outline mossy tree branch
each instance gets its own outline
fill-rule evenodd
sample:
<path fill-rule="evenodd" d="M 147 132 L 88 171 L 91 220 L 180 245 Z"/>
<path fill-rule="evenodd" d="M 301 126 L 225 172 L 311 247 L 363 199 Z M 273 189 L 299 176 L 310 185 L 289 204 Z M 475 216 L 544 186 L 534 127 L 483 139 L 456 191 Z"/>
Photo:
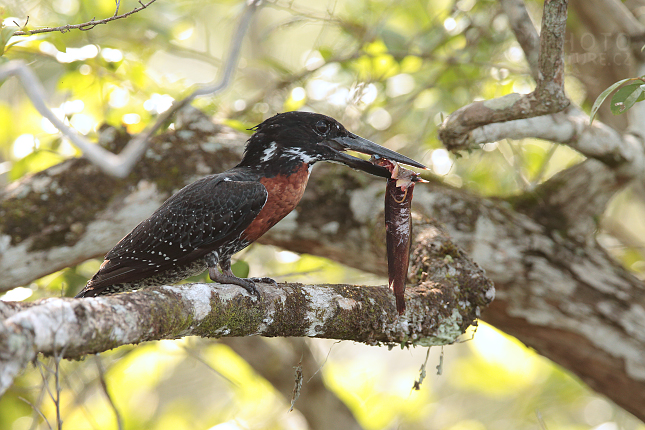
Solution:
<path fill-rule="evenodd" d="M 481 308 L 489 304 L 494 295 L 494 288 L 481 269 L 466 257 L 437 226 L 426 225 L 418 234 L 414 255 L 414 267 L 420 282 L 406 293 L 408 312 L 403 316 L 397 316 L 393 295 L 387 288 L 343 285 L 305 285 L 299 284 L 261 285 L 262 298 L 258 299 L 237 286 L 214 284 L 191 284 L 155 287 L 137 292 L 97 298 L 77 299 L 54 298 L 32 303 L 0 303 L 0 313 L 4 318 L 0 327 L 0 395 L 8 388 L 17 374 L 39 353 L 75 358 L 107 350 L 121 345 L 161 339 L 172 339 L 190 335 L 206 337 L 225 337 L 259 335 L 273 337 L 304 336 L 348 340 L 375 345 L 441 345 L 453 343 L 479 316 Z"/>

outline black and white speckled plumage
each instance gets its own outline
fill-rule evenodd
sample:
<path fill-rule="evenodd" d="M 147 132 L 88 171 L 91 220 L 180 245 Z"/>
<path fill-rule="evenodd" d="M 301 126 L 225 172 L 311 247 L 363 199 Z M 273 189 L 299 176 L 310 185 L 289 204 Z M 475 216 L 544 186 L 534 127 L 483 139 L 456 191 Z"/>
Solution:
<path fill-rule="evenodd" d="M 224 173 L 205 177 L 187 186 L 171 197 L 147 219 L 140 223 L 107 254 L 101 267 L 77 297 L 95 296 L 137 289 L 147 286 L 174 283 L 202 272 L 208 268 L 212 280 L 240 285 L 250 292 L 257 293 L 253 281 L 236 278 L 230 270 L 230 257 L 250 244 L 296 207 L 305 189 L 311 167 L 316 161 L 326 160 L 338 162 L 380 176 L 389 177 L 388 170 L 344 153 L 346 149 L 383 156 L 403 163 L 424 167 L 414 161 L 352 134 L 332 118 L 318 114 L 303 112 L 289 112 L 271 117 L 256 127 L 254 135 L 248 140 L 244 156 L 238 166 Z"/>
<path fill-rule="evenodd" d="M 81 297 L 138 289 L 147 286 L 174 283 L 207 270 L 205 256 L 216 250 L 220 260 L 228 258 L 249 244 L 237 240 L 243 231 L 259 213 L 267 199 L 267 192 L 264 186 L 257 181 L 257 176 L 239 169 L 234 169 L 224 173 L 203 178 L 185 187 L 169 199 L 154 213 L 120 241 L 105 257 L 105 262 L 83 290 Z"/>

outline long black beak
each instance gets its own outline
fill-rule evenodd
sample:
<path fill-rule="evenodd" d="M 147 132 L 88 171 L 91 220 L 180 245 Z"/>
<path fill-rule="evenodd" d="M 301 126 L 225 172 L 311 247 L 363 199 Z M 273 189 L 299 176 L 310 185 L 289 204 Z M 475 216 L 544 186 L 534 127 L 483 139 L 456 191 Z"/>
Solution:
<path fill-rule="evenodd" d="M 374 155 L 411 166 L 420 168 L 427 169 L 424 165 L 398 153 L 381 146 L 359 136 L 350 133 L 350 136 L 336 137 L 325 142 L 334 150 L 335 158 L 331 161 L 336 161 L 344 164 L 350 167 L 381 177 L 390 178 L 390 171 L 384 167 L 378 166 L 356 157 L 350 156 L 342 151 L 350 150 L 370 155 Z"/>

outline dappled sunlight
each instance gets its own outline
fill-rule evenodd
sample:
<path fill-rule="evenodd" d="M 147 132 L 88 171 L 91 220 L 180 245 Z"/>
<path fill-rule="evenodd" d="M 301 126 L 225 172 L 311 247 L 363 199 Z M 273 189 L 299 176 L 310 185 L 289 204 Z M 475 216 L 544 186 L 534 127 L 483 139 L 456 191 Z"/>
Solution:
<path fill-rule="evenodd" d="M 33 290 L 29 288 L 23 287 L 17 287 L 8 291 L 0 296 L 0 300 L 5 301 L 23 301 L 27 299 L 32 296 Z"/>
<path fill-rule="evenodd" d="M 405 349 L 368 346 L 323 340 L 311 340 L 311 346 L 319 363 L 326 385 L 347 404 L 364 428 L 374 430 L 401 426 L 413 428 L 472 430 L 494 428 L 535 428 L 537 409 L 547 423 L 563 422 L 562 428 L 577 429 L 561 409 L 585 392 L 589 400 L 581 404 L 580 418 L 591 425 L 608 430 L 615 409 L 606 402 L 590 395 L 573 380 L 513 339 L 482 323 L 471 340 L 442 348 L 432 348 L 426 367 L 427 374 L 418 391 L 412 389 L 426 356 L 426 348 Z M 125 347 L 102 354 L 108 388 L 121 414 L 130 425 L 153 429 L 228 428 L 260 429 L 271 428 L 290 429 L 303 421 L 296 415 L 288 415 L 288 403 L 239 356 L 226 346 L 215 343 L 194 342 L 192 338 L 145 343 L 135 348 Z M 73 428 L 84 428 L 92 423 L 101 423 L 101 428 L 117 428 L 114 414 L 97 382 L 93 356 L 89 357 L 81 373 L 72 371 L 76 363 L 63 363 L 64 391 L 61 404 L 66 424 Z M 31 370 L 17 384 L 38 387 L 40 379 L 38 372 Z M 67 384 L 75 386 L 84 382 L 91 385 L 81 398 Z M 49 417 L 53 415 L 53 405 L 46 400 L 43 409 Z M 11 397 L 6 395 L 0 402 L 1 409 Z M 559 403 L 552 405 L 547 402 L 550 396 Z M 303 383 L 307 384 L 311 375 L 305 374 Z M 281 363 L 289 368 L 297 363 Z M 441 362 L 442 375 L 436 374 Z M 306 402 L 308 398 L 300 398 L 297 402 Z"/>
<path fill-rule="evenodd" d="M 353 360 L 342 360 L 338 363 L 331 356 L 324 369 L 325 379 L 328 384 L 345 402 L 353 411 L 364 427 L 370 429 L 380 429 L 390 427 L 394 422 L 417 421 L 430 412 L 428 405 L 432 403 L 432 393 L 431 388 L 425 387 L 419 391 L 412 390 L 413 378 L 417 376 L 411 370 L 409 366 L 394 367 L 392 363 L 386 363 L 370 354 L 365 350 L 357 350 L 358 356 Z M 398 351 L 392 355 L 401 355 L 405 351 Z M 433 410 L 435 405 L 430 405 Z"/>
<path fill-rule="evenodd" d="M 488 363 L 501 365 L 510 373 L 516 375 L 524 374 L 528 378 L 535 378 L 539 365 L 544 362 L 544 359 L 512 337 L 505 334 L 485 323 L 480 323 L 472 340 L 468 344 L 478 356 Z"/>
<path fill-rule="evenodd" d="M 31 134 L 24 134 L 17 137 L 13 144 L 13 153 L 14 157 L 19 158 L 23 158 L 32 153 L 37 147 L 39 143 L 37 139 Z"/>
<path fill-rule="evenodd" d="M 508 337 L 489 326 L 482 323 L 470 345 L 475 354 L 475 357 L 457 359 L 449 371 L 450 383 L 462 389 L 477 391 L 487 396 L 503 398 L 516 397 L 521 392 L 543 382 L 548 377 L 549 367 L 542 358 L 526 348 L 518 344 L 517 340 Z"/>

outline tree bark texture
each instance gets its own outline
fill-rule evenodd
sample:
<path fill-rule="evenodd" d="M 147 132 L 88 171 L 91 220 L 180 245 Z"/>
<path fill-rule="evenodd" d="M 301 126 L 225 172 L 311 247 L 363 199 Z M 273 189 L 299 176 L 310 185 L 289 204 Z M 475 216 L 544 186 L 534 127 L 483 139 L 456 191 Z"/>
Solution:
<path fill-rule="evenodd" d="M 623 269 L 599 245 L 584 234 L 595 226 L 592 221 L 612 194 L 627 183 L 611 169 L 597 160 L 588 160 L 555 176 L 527 195 L 505 199 L 486 199 L 435 181 L 416 186 L 413 207 L 415 212 L 412 274 L 420 286 L 410 290 L 409 303 L 427 303 L 431 296 L 445 301 L 460 293 L 455 284 L 467 292 L 469 279 L 454 279 L 453 286 L 433 291 L 455 272 L 462 251 L 444 236 L 442 228 L 428 220 L 431 215 L 443 225 L 453 240 L 484 268 L 497 287 L 497 300 L 481 317 L 583 378 L 589 385 L 644 420 L 645 351 L 645 297 L 643 283 Z M 169 194 L 198 176 L 230 168 L 240 156 L 245 135 L 213 125 L 196 110 L 184 111 L 176 129 L 155 139 L 140 167 L 124 180 L 111 179 L 83 160 L 72 160 L 12 184 L 0 200 L 0 210 L 5 214 L 28 214 L 33 207 L 42 209 L 27 217 L 29 230 L 3 215 L 0 236 L 3 246 L 0 268 L 4 290 L 25 284 L 42 275 L 106 252 L 114 243 L 158 206 Z M 263 243 L 326 257 L 375 274 L 386 275 L 383 206 L 384 182 L 336 165 L 317 166 L 300 206 L 262 238 Z M 165 329 L 153 335 L 124 337 L 123 343 L 194 333 L 202 329 L 188 329 L 195 316 L 185 316 L 173 289 L 166 287 L 123 296 L 96 299 L 92 304 L 56 299 L 57 306 L 74 315 L 80 312 L 91 322 L 99 304 L 110 314 L 122 310 L 126 316 L 147 313 L 127 310 L 136 303 L 146 306 L 158 299 L 167 303 L 154 309 L 175 309 Z M 392 295 L 379 288 L 348 289 L 363 298 L 333 290 L 349 301 L 378 298 L 385 320 L 393 325 L 394 303 Z M 344 337 L 362 341 L 401 342 L 405 337 L 388 335 L 382 328 L 371 334 L 367 318 L 363 332 L 354 328 Z M 67 346 L 66 355 L 90 353 L 120 344 L 108 336 L 83 345 Z M 230 294 L 263 316 L 261 309 L 237 288 L 229 287 L 221 294 Z M 490 291 L 480 287 L 473 303 L 455 304 L 474 311 L 483 306 Z M 30 304 L 5 304 L 4 316 L 12 318 L 34 306 Z M 318 335 L 309 326 L 297 325 L 279 335 Z M 205 294 L 217 297 L 216 288 L 193 286 Z M 77 203 L 75 207 L 56 200 L 57 194 Z M 122 321 L 113 316 L 104 328 Z M 424 271 L 417 264 L 430 261 Z M 425 311 L 418 307 L 412 313 L 422 315 Z M 256 331 L 235 331 L 238 336 Z M 18 341 L 14 348 L 27 348 Z M 473 267 L 469 273 L 480 276 Z M 113 130 L 104 133 L 117 137 Z"/>
<path fill-rule="evenodd" d="M 297 284 L 263 285 L 260 290 L 263 298 L 257 299 L 238 286 L 214 284 L 191 284 L 156 287 L 132 293 L 85 299 L 46 299 L 26 305 L 0 302 L 0 311 L 4 318 L 0 327 L 0 394 L 8 388 L 17 374 L 40 352 L 61 357 L 76 358 L 86 354 L 100 352 L 117 346 L 150 340 L 178 338 L 189 335 L 216 337 L 260 335 L 271 337 L 305 336 L 357 341 L 373 345 L 433 346 L 454 343 L 479 316 L 482 307 L 488 305 L 494 296 L 494 289 L 480 267 L 470 261 L 438 227 L 426 226 L 420 232 L 414 253 L 413 263 L 419 283 L 407 291 L 408 312 L 403 316 L 398 316 L 393 295 L 386 287 L 364 287 L 344 285 L 308 286 Z"/>

